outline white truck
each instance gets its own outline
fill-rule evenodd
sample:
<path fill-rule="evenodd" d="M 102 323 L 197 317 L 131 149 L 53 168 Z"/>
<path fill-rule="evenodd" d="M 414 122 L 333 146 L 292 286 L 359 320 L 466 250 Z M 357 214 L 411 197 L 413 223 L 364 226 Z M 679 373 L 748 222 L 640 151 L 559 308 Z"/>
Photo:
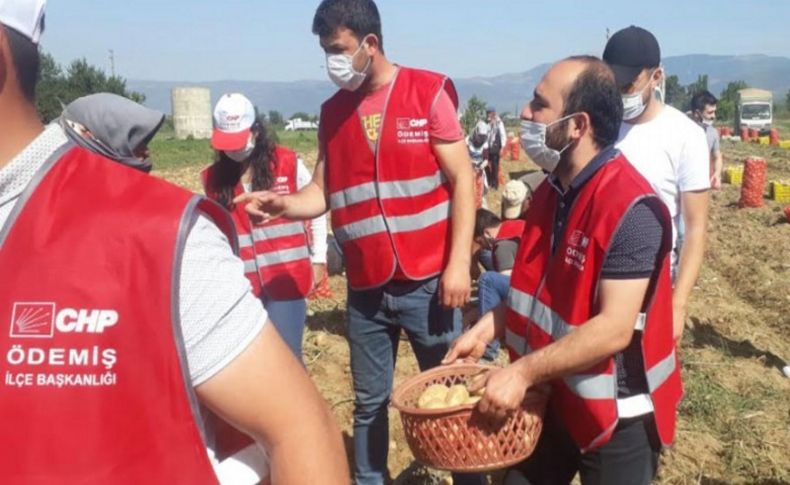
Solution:
<path fill-rule="evenodd" d="M 770 131 L 772 125 L 773 103 L 773 96 L 771 91 L 760 89 L 748 88 L 739 90 L 737 94 L 737 108 L 735 118 L 735 126 L 736 132 L 742 128 L 746 128 L 759 130 L 762 135 Z"/>
<path fill-rule="evenodd" d="M 284 129 L 288 131 L 313 130 L 318 129 L 318 123 L 310 121 L 305 121 L 300 118 L 295 118 L 288 121 Z"/>

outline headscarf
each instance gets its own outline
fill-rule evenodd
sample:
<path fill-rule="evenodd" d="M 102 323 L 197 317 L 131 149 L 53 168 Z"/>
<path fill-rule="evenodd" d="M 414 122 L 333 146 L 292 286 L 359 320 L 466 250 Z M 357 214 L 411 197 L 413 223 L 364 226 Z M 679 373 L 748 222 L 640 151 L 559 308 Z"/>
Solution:
<path fill-rule="evenodd" d="M 148 144 L 158 131 L 165 119 L 165 115 L 121 96 L 109 93 L 98 93 L 79 98 L 65 107 L 60 119 L 61 125 L 67 134 L 75 143 L 103 156 L 144 172 L 150 172 L 153 163 L 147 158 L 142 160 L 134 155 L 135 150 Z M 87 129 L 91 134 L 82 133 L 80 127 Z"/>

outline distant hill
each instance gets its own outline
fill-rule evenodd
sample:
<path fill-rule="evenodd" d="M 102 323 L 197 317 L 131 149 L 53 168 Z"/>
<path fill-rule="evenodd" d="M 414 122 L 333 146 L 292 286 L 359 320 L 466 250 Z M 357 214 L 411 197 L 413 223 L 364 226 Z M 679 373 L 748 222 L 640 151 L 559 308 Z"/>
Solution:
<path fill-rule="evenodd" d="M 145 104 L 170 114 L 170 89 L 176 86 L 201 86 L 210 88 L 213 101 L 221 94 L 227 92 L 244 92 L 262 111 L 277 110 L 287 117 L 297 112 L 318 113 L 321 103 L 335 91 L 335 87 L 327 80 L 311 80 L 288 82 L 244 81 L 219 81 L 200 83 L 160 81 L 128 80 L 129 89 L 145 93 L 147 100 Z M 668 75 L 677 75 L 682 84 L 688 84 L 696 80 L 699 74 L 708 74 L 710 90 L 717 96 L 730 81 L 745 80 L 750 86 L 772 90 L 780 103 L 790 87 L 790 58 L 760 55 L 722 56 L 695 54 L 665 58 L 664 63 Z M 498 75 L 493 77 L 478 77 L 454 79 L 463 104 L 475 94 L 502 112 L 512 112 L 520 109 L 529 100 L 537 83 L 550 65 L 542 64 L 523 72 Z"/>
<path fill-rule="evenodd" d="M 717 97 L 730 81 L 745 80 L 749 86 L 770 90 L 774 92 L 775 99 L 783 100 L 790 86 L 790 58 L 763 55 L 721 56 L 703 55 L 699 54 L 670 57 L 665 60 L 665 68 L 669 75 L 677 75 L 682 84 L 688 84 L 694 82 L 700 74 L 708 74 L 709 90 Z"/>

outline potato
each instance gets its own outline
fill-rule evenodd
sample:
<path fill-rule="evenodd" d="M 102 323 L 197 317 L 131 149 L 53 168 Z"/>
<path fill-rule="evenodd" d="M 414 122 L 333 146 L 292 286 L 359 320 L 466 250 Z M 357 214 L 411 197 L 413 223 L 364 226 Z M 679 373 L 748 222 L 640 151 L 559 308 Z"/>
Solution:
<path fill-rule="evenodd" d="M 433 400 L 444 402 L 446 399 L 449 389 L 446 385 L 438 384 L 434 384 L 425 389 L 418 399 L 418 407 L 421 408 L 427 409 L 426 403 Z"/>
<path fill-rule="evenodd" d="M 469 397 L 469 393 L 467 389 L 464 385 L 460 384 L 459 385 L 455 385 L 449 388 L 445 401 L 448 407 L 452 407 L 457 406 L 464 404 Z"/>
<path fill-rule="evenodd" d="M 482 397 L 477 395 L 473 396 L 469 396 L 465 401 L 464 404 L 467 405 L 472 405 L 476 404 L 480 401 Z"/>
<path fill-rule="evenodd" d="M 432 398 L 426 400 L 421 407 L 423 409 L 441 409 L 447 407 L 445 401 L 436 398 Z"/>

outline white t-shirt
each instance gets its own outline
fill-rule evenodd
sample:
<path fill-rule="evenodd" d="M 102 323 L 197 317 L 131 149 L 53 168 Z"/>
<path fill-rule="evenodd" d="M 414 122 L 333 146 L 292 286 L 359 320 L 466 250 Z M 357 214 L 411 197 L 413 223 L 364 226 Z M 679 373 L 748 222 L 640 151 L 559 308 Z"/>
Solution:
<path fill-rule="evenodd" d="M 232 254 L 227 238 L 206 216 L 199 215 L 193 223 L 185 244 L 179 280 L 179 296 L 181 327 L 191 380 L 194 386 L 204 382 L 219 372 L 245 349 L 263 328 L 267 315 L 260 301 L 251 292 L 251 285 L 245 276 L 242 261 Z M 0 229 L 4 226 L 13 207 L 40 167 L 53 152 L 68 140 L 59 125 L 54 124 L 50 126 L 0 171 Z M 142 295 L 130 295 L 134 298 L 142 298 Z"/>
<path fill-rule="evenodd" d="M 673 262 L 679 251 L 678 232 L 682 222 L 681 193 L 710 189 L 709 170 L 710 162 L 707 141 L 704 131 L 683 113 L 671 106 L 665 105 L 659 114 L 652 120 L 646 123 L 636 124 L 622 123 L 618 141 L 616 145 L 637 170 L 645 177 L 669 209 L 673 225 Z"/>

